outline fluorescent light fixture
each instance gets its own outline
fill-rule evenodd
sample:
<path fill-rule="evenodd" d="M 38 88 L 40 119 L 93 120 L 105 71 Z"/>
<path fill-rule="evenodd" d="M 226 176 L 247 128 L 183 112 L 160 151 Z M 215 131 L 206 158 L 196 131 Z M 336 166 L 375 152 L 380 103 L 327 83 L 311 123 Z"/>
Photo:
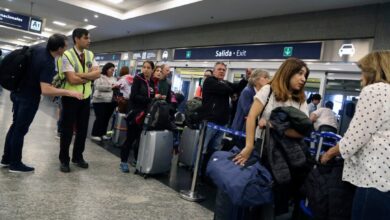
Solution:
<path fill-rule="evenodd" d="M 3 9 L 8 12 L 10 11 L 10 9 L 6 8 Z"/>
<path fill-rule="evenodd" d="M 96 28 L 96 26 L 92 25 L 88 25 L 84 27 L 85 29 L 90 30 Z"/>
<path fill-rule="evenodd" d="M 32 40 L 34 38 L 27 36 L 23 36 L 23 38 Z"/>
<path fill-rule="evenodd" d="M 66 23 L 65 23 L 58 21 L 53 21 L 52 23 L 57 25 L 60 26 L 66 26 Z"/>
<path fill-rule="evenodd" d="M 45 31 L 53 31 L 53 29 L 49 28 L 44 28 Z"/>
<path fill-rule="evenodd" d="M 94 17 L 97 18 L 100 16 L 96 14 L 95 13 Z"/>
<path fill-rule="evenodd" d="M 118 4 L 123 2 L 123 0 L 105 0 L 107 1 L 114 4 Z"/>
<path fill-rule="evenodd" d="M 86 18 L 85 17 L 84 22 L 88 22 L 88 19 Z"/>

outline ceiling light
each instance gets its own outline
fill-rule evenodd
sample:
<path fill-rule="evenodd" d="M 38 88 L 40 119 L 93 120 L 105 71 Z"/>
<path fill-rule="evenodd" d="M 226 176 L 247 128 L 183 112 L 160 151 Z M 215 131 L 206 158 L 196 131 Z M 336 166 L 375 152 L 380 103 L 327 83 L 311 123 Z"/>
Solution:
<path fill-rule="evenodd" d="M 6 8 L 3 9 L 8 12 L 10 11 L 10 9 Z"/>
<path fill-rule="evenodd" d="M 43 30 L 48 31 L 52 31 L 54 30 L 50 28 L 46 28 Z"/>
<path fill-rule="evenodd" d="M 28 36 L 23 36 L 23 38 L 32 40 L 34 38 L 32 38 Z"/>
<path fill-rule="evenodd" d="M 123 0 L 105 0 L 111 3 L 118 4 L 123 2 Z"/>
<path fill-rule="evenodd" d="M 93 16 L 96 18 L 100 17 L 96 14 Z"/>
<path fill-rule="evenodd" d="M 57 21 L 53 21 L 53 25 L 54 24 L 61 26 L 66 26 L 66 23 L 61 22 Z"/>
<path fill-rule="evenodd" d="M 84 27 L 85 29 L 90 30 L 96 28 L 96 26 L 92 25 L 88 25 Z"/>
<path fill-rule="evenodd" d="M 86 18 L 85 17 L 84 22 L 88 22 L 88 19 Z"/>

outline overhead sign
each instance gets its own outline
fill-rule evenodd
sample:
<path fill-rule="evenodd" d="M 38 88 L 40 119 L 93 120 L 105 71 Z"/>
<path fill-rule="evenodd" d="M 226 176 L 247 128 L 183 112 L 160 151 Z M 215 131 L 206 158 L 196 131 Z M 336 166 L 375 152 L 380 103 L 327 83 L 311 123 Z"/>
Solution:
<path fill-rule="evenodd" d="M 0 24 L 6 26 L 23 30 L 34 32 L 41 33 L 42 27 L 42 20 L 38 18 L 34 17 L 27 16 L 11 12 L 7 12 L 2 10 L 0 10 Z"/>
<path fill-rule="evenodd" d="M 373 50 L 374 39 L 355 39 L 339 40 L 335 40 L 323 41 L 323 46 L 322 61 L 329 62 L 356 62 L 358 61 Z"/>
<path fill-rule="evenodd" d="M 119 53 L 114 53 L 116 54 L 96 54 L 95 56 L 95 60 L 98 61 L 116 61 L 121 60 L 121 55 L 123 54 Z"/>
<path fill-rule="evenodd" d="M 135 60 L 156 60 L 157 58 L 157 51 L 144 51 L 140 52 L 134 52 L 132 57 L 134 61 Z"/>
<path fill-rule="evenodd" d="M 37 32 L 40 33 L 42 29 L 42 20 L 35 18 L 31 18 L 30 21 L 29 30 L 33 32 Z"/>
<path fill-rule="evenodd" d="M 339 52 L 339 57 L 341 57 L 345 55 L 348 55 L 353 56 L 355 53 L 355 48 L 353 44 L 344 44 L 340 47 Z"/>
<path fill-rule="evenodd" d="M 302 59 L 311 60 L 318 60 L 321 58 L 322 44 L 321 42 L 312 42 L 310 43 L 302 43 L 280 44 L 273 44 L 241 46 L 219 47 L 202 48 L 184 49 L 179 49 L 175 50 L 174 60 L 224 60 L 247 59 L 285 59 L 289 57 L 294 57 Z"/>

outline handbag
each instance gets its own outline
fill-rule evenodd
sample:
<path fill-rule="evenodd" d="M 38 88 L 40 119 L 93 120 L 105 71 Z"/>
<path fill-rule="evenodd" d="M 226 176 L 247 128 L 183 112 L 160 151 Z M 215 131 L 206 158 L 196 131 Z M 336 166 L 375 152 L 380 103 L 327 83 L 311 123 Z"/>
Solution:
<path fill-rule="evenodd" d="M 216 151 L 211 157 L 207 166 L 206 175 L 210 177 L 220 190 L 228 195 L 234 205 L 245 207 L 250 207 L 270 203 L 273 201 L 272 187 L 273 183 L 271 173 L 259 163 L 261 155 L 252 154 L 251 156 L 244 166 L 236 165 L 232 160 L 241 150 L 235 146 L 231 151 Z M 262 152 L 262 149 L 258 150 Z M 263 145 L 264 141 L 262 141 Z"/>
<path fill-rule="evenodd" d="M 143 122 L 145 118 L 145 111 L 142 111 L 138 113 L 135 118 L 135 122 L 137 125 L 141 125 Z"/>

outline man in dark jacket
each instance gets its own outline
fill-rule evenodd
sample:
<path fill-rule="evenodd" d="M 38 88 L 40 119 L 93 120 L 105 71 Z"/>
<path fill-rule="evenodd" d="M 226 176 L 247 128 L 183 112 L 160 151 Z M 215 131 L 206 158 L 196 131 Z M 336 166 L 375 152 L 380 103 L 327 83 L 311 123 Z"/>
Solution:
<path fill-rule="evenodd" d="M 246 70 L 245 77 L 242 78 L 235 86 L 237 89 L 232 97 L 231 102 L 231 113 L 230 124 L 232 124 L 237 110 L 238 100 L 243 90 L 247 85 L 248 84 L 248 80 L 252 72 L 252 70 L 251 68 L 247 68 Z"/>
<path fill-rule="evenodd" d="M 201 112 L 202 119 L 203 119 L 221 126 L 227 126 L 229 119 L 229 98 L 234 92 L 233 88 L 233 84 L 225 80 L 223 80 L 225 76 L 226 72 L 226 65 L 222 62 L 217 62 L 214 67 L 213 76 L 209 77 L 204 81 L 203 90 L 203 96 Z M 213 151 L 219 150 L 220 144 L 223 136 L 223 132 L 212 129 L 207 129 L 204 145 L 204 153 L 209 149 Z"/>
<path fill-rule="evenodd" d="M 171 103 L 171 83 L 169 79 L 167 78 L 171 75 L 170 66 L 166 64 L 162 64 L 164 65 L 161 65 L 162 77 L 158 83 L 158 93 L 163 96 L 161 97 L 164 99 L 169 103 Z"/>

